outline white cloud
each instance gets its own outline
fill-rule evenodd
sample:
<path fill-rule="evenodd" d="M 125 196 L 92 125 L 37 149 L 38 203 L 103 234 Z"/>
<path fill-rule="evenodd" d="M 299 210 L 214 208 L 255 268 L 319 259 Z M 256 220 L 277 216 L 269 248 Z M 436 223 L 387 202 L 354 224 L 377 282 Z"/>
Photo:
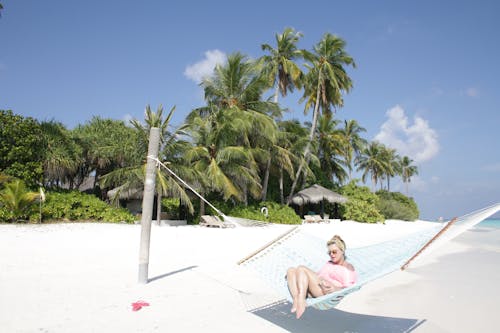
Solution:
<path fill-rule="evenodd" d="M 428 122 L 421 117 L 415 116 L 413 124 L 410 124 L 404 110 L 401 106 L 397 105 L 386 112 L 388 119 L 381 127 L 380 132 L 376 135 L 374 139 L 387 146 L 397 150 L 400 155 L 409 157 L 417 163 L 429 160 L 435 156 L 439 150 L 438 136 L 434 129 L 430 128 Z"/>
<path fill-rule="evenodd" d="M 217 64 L 223 64 L 227 58 L 225 53 L 219 50 L 215 49 L 216 50 L 209 50 L 204 53 L 205 58 L 198 62 L 194 64 L 187 66 L 183 74 L 188 78 L 196 82 L 196 83 L 200 83 L 205 76 L 211 75 L 214 69 Z"/>
<path fill-rule="evenodd" d="M 480 92 L 479 89 L 472 87 L 470 87 L 466 89 L 465 94 L 469 97 L 476 98 L 474 97 L 479 97 Z"/>

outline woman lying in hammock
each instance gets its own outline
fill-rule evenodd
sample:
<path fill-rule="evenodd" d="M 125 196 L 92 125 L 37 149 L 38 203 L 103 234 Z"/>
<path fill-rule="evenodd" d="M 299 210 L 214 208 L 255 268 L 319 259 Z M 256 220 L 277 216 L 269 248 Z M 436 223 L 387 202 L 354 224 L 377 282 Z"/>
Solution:
<path fill-rule="evenodd" d="M 319 297 L 342 289 L 351 286 L 356 282 L 357 276 L 356 272 L 353 266 L 345 260 L 345 243 L 340 236 L 335 235 L 327 243 L 328 250 L 327 253 L 331 258 L 317 273 L 305 266 L 292 267 L 287 270 L 287 279 L 288 285 L 293 301 L 291 312 L 296 314 L 297 319 L 301 317 L 305 310 L 306 306 L 306 299 L 308 296 Z"/>

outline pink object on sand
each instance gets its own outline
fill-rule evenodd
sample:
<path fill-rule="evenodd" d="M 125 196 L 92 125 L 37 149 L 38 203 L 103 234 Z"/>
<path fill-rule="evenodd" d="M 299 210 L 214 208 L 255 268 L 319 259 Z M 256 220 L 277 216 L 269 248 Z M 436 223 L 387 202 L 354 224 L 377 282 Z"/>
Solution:
<path fill-rule="evenodd" d="M 144 306 L 149 306 L 150 304 L 141 300 L 142 301 L 139 301 L 132 303 L 132 309 L 133 311 L 137 311 L 141 309 Z"/>

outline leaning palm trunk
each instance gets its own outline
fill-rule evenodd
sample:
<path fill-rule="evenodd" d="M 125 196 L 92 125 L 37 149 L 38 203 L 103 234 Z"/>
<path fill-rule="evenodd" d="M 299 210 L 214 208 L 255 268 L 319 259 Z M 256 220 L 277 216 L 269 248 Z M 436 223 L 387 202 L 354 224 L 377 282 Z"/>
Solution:
<path fill-rule="evenodd" d="M 266 201 L 267 197 L 267 193 L 269 178 L 272 159 L 271 153 L 271 149 L 268 150 L 269 154 L 269 159 L 268 157 L 265 173 L 263 182 L 262 186 L 261 199 L 262 201 Z M 279 86 L 278 84 L 277 86 L 274 95 L 274 103 L 278 104 Z M 283 204 L 283 199 L 282 202 Z"/>
<path fill-rule="evenodd" d="M 280 190 L 280 201 L 282 205 L 285 203 L 284 194 L 284 189 L 283 182 L 284 184 L 283 177 L 283 169 L 284 168 L 280 167 L 279 188 Z"/>
<path fill-rule="evenodd" d="M 271 151 L 269 148 L 269 156 L 266 167 L 264 178 L 262 186 L 261 199 L 262 201 L 266 201 L 267 196 L 267 192 L 269 179 L 271 164 Z"/>
<path fill-rule="evenodd" d="M 315 108 L 314 107 L 313 118 L 309 139 L 309 140 L 304 150 L 304 159 L 301 159 L 301 161 L 291 188 L 289 198 L 288 196 L 287 204 L 290 204 L 291 199 L 294 194 L 294 192 L 305 162 L 309 163 L 310 155 L 309 157 L 310 152 L 310 148 L 313 140 L 314 140 L 314 136 L 317 124 L 319 109 L 320 85 L 318 82 L 316 99 Z"/>

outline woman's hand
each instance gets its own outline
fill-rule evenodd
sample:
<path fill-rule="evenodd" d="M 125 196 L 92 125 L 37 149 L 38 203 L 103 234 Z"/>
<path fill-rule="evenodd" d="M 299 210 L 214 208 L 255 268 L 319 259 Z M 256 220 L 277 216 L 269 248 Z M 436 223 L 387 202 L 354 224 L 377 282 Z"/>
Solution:
<path fill-rule="evenodd" d="M 335 286 L 328 281 L 323 278 L 320 278 L 319 285 L 322 290 L 324 294 L 328 294 L 333 292 L 336 290 Z"/>

